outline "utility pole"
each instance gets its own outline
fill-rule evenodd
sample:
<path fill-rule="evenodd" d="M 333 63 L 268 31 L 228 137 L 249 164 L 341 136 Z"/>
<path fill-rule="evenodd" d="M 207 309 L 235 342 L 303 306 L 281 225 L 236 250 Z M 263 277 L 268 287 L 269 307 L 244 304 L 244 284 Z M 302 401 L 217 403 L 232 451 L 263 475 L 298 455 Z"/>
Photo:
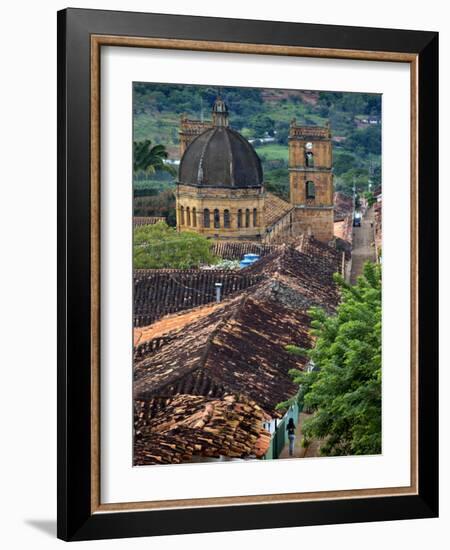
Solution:
<path fill-rule="evenodd" d="M 352 189 L 353 193 L 353 210 L 355 213 L 356 207 L 356 191 L 355 178 L 353 175 L 353 185 Z"/>

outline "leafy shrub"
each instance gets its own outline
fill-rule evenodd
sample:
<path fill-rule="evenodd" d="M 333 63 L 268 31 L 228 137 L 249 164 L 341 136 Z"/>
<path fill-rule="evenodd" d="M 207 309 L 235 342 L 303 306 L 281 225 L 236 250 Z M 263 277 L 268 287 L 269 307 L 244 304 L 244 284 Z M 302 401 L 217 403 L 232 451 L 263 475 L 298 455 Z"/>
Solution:
<path fill-rule="evenodd" d="M 133 248 L 134 268 L 139 269 L 158 269 L 163 268 L 186 269 L 198 267 L 202 265 L 216 263 L 216 258 L 212 252 L 212 242 L 201 235 L 191 232 L 177 232 L 175 228 L 169 227 L 165 222 L 159 222 L 153 225 L 142 226 L 135 228 Z"/>

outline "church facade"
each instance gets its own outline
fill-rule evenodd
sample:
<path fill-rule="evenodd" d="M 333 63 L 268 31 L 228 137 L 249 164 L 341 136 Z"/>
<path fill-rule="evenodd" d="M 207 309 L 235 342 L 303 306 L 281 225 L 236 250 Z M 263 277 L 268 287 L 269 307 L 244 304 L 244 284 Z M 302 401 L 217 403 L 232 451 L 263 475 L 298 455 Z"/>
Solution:
<path fill-rule="evenodd" d="M 261 162 L 253 147 L 241 134 L 230 128 L 228 107 L 220 97 L 213 104 L 211 123 L 182 118 L 179 132 L 181 158 L 176 193 L 177 228 L 181 231 L 194 231 L 215 239 L 252 240 L 268 243 L 283 236 L 295 236 L 307 233 L 323 241 L 330 241 L 333 237 L 333 186 L 331 133 L 329 127 L 298 126 L 295 120 L 291 122 L 288 145 L 289 157 L 290 201 L 285 201 L 265 190 Z"/>

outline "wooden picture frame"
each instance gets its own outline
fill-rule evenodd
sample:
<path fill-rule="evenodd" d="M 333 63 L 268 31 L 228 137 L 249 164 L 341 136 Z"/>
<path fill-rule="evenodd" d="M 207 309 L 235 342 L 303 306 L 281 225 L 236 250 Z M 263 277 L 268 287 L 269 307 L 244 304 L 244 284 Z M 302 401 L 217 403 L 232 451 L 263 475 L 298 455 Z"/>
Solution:
<path fill-rule="evenodd" d="M 58 381 L 58 538 L 76 540 L 281 527 L 433 517 L 438 515 L 438 400 L 437 343 L 438 293 L 437 289 L 438 165 L 438 34 L 431 32 L 348 27 L 76 9 L 67 9 L 58 13 Z M 412 283 L 411 400 L 411 487 L 242 497 L 134 503 L 104 504 L 100 503 L 100 379 L 99 375 L 100 293 L 100 49 L 106 45 L 250 54 L 386 61 L 411 64 L 411 279 Z"/>

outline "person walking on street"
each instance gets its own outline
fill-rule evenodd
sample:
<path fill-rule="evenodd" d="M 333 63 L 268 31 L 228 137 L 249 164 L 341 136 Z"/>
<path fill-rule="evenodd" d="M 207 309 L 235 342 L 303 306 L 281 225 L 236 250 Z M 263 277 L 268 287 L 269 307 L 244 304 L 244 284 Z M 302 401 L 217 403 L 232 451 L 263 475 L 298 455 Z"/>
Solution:
<path fill-rule="evenodd" d="M 288 423 L 286 429 L 288 435 L 289 443 L 289 456 L 294 456 L 294 449 L 295 435 L 296 427 L 292 418 L 290 418 Z"/>

